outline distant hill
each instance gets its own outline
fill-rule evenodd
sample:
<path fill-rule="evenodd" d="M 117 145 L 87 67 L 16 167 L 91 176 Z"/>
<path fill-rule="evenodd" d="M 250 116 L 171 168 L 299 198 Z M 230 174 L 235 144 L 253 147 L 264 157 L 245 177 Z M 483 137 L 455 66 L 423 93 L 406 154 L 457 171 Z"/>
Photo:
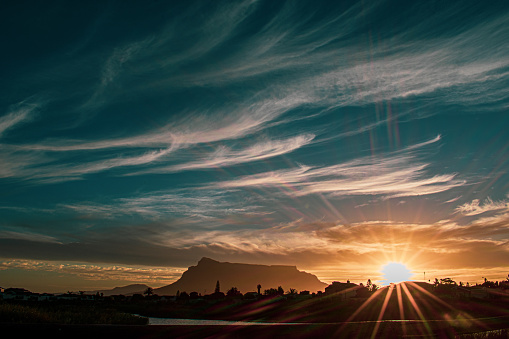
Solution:
<path fill-rule="evenodd" d="M 104 296 L 119 295 L 126 295 L 141 294 L 150 286 L 148 286 L 144 284 L 132 284 L 126 286 L 120 287 L 116 287 L 112 289 L 108 290 L 88 291 L 87 290 L 86 294 L 94 294 L 99 293 L 99 294 L 103 293 Z"/>
<path fill-rule="evenodd" d="M 320 281 L 315 275 L 301 271 L 298 271 L 296 266 L 269 265 L 260 265 L 224 262 L 219 262 L 209 258 L 204 257 L 198 262 L 197 266 L 191 266 L 184 272 L 179 280 L 167 286 L 154 289 L 154 293 L 160 295 L 175 295 L 177 291 L 189 293 L 195 291 L 204 295 L 213 293 L 217 282 L 219 280 L 221 292 L 226 293 L 231 287 L 235 287 L 243 293 L 257 290 L 257 285 L 260 284 L 262 293 L 266 289 L 282 286 L 285 292 L 291 288 L 298 290 L 296 291 L 307 290 L 312 292 L 323 291 L 327 284 Z"/>

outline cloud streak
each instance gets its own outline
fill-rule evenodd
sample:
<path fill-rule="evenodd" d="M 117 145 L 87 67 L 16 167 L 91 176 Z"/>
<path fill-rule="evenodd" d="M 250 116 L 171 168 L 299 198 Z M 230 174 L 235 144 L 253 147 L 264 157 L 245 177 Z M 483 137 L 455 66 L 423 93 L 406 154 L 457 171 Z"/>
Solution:
<path fill-rule="evenodd" d="M 506 209 L 509 209 L 509 202 L 505 201 L 500 201 L 496 202 L 491 199 L 488 196 L 483 203 L 478 199 L 471 200 L 472 202 L 461 205 L 456 208 L 456 212 L 460 213 L 466 216 L 473 216 L 482 214 L 488 212 L 498 211 Z"/>
<path fill-rule="evenodd" d="M 38 108 L 38 104 L 27 104 L 23 102 L 16 105 L 5 115 L 0 118 L 0 138 L 4 134 L 9 130 L 14 128 L 18 125 L 31 121 L 33 118 L 33 112 Z"/>
<path fill-rule="evenodd" d="M 232 150 L 231 148 L 223 146 L 219 147 L 213 152 L 196 161 L 189 162 L 173 166 L 160 168 L 155 168 L 142 173 L 161 173 L 176 172 L 185 170 L 204 169 L 218 168 L 257 161 L 271 158 L 290 153 L 310 143 L 314 139 L 314 135 L 309 134 L 290 138 L 283 140 L 277 140 L 263 141 L 239 150 Z"/>
<path fill-rule="evenodd" d="M 293 94 L 282 98 L 268 98 L 254 102 L 243 108 L 230 108 L 227 114 L 212 112 L 201 114 L 187 114 L 184 119 L 176 119 L 161 128 L 131 137 L 98 141 L 82 141 L 62 140 L 26 145 L 3 145 L 5 162 L 4 177 L 15 177 L 49 183 L 81 179 L 87 174 L 107 171 L 117 168 L 163 163 L 169 160 L 168 156 L 179 150 L 185 150 L 201 144 L 218 144 L 218 150 L 224 149 L 224 154 L 221 159 L 221 151 L 202 160 L 165 167 L 163 172 L 215 166 L 226 166 L 270 158 L 291 152 L 309 143 L 315 137 L 309 133 L 283 140 L 265 141 L 258 144 L 247 143 L 243 149 L 231 151 L 220 143 L 243 138 L 264 129 L 266 124 L 307 101 L 306 97 Z M 76 152 L 86 152 L 89 158 L 94 158 L 94 151 L 101 160 L 83 162 L 76 164 L 66 159 L 75 157 Z M 145 172 L 139 170 L 130 174 L 141 174 Z M 177 154 L 172 160 L 179 159 L 182 155 Z M 105 158 L 104 151 L 108 151 Z"/>
<path fill-rule="evenodd" d="M 426 178 L 425 171 L 429 164 L 416 162 L 414 156 L 408 151 L 439 141 L 438 137 L 430 141 L 409 147 L 407 152 L 386 157 L 380 158 L 365 157 L 341 164 L 321 167 L 301 166 L 295 169 L 266 172 L 247 176 L 234 180 L 218 183 L 216 187 L 227 188 L 256 187 L 266 187 L 284 185 L 295 187 L 293 193 L 298 196 L 320 193 L 326 193 L 337 196 L 358 195 L 384 195 L 388 197 L 417 196 L 438 193 L 463 185 L 465 181 L 456 179 L 456 174 L 434 175 Z"/>
<path fill-rule="evenodd" d="M 20 269 L 30 271 L 54 272 L 60 274 L 68 274 L 80 277 L 86 280 L 112 280 L 127 281 L 145 283 L 171 283 L 178 279 L 182 273 L 182 269 L 178 268 L 160 267 L 139 267 L 95 265 L 88 264 L 68 263 L 63 264 L 55 262 L 27 260 L 5 260 L 0 262 L 0 271 L 5 270 Z"/>
<path fill-rule="evenodd" d="M 308 223 L 298 221 L 263 229 L 212 230 L 203 229 L 199 232 L 179 229 L 149 227 L 127 230 L 113 230 L 92 236 L 88 235 L 80 236 L 78 240 L 68 244 L 22 239 L 2 239 L 1 254 L 6 257 L 21 245 L 31 245 L 24 255 L 36 260 L 56 260 L 51 258 L 68 253 L 70 260 L 93 262 L 116 262 L 126 255 L 121 252 L 128 251 L 137 258 L 136 265 L 167 265 L 187 257 L 188 263 L 201 256 L 227 257 L 233 253 L 250 261 L 274 257 L 286 262 L 293 260 L 302 264 L 316 266 L 317 260 L 340 265 L 366 262 L 366 256 L 375 259 L 373 265 L 395 260 L 443 269 L 451 266 L 478 268 L 485 267 L 503 267 L 509 257 L 509 234 L 507 228 L 500 227 L 508 222 L 509 215 L 506 211 L 492 218 L 483 218 L 461 226 L 450 219 L 431 224 L 414 224 L 385 221 L 371 221 L 349 224 L 326 223 L 322 222 Z M 153 248 L 153 253 L 141 255 L 149 248 Z M 122 236 L 122 241 L 114 241 L 117 236 Z M 159 258 L 163 253 L 167 254 L 166 259 Z"/>

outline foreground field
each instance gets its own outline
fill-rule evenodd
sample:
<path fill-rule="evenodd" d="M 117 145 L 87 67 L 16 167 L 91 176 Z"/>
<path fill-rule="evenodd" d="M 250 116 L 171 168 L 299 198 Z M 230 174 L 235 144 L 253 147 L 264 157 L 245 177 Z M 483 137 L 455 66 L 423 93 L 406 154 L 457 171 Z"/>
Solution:
<path fill-rule="evenodd" d="M 432 338 L 485 339 L 497 339 L 508 338 L 509 330 L 505 330 L 487 332 L 483 326 L 470 328 L 470 332 L 459 332 L 453 326 L 433 326 L 426 328 L 420 323 L 407 323 L 403 332 L 401 324 L 387 322 L 378 324 L 374 323 L 366 324 L 353 323 L 347 324 L 321 324 L 237 326 L 150 326 L 128 325 L 70 325 L 42 324 L 22 325 L 10 324 L 2 327 L 3 333 L 13 335 L 18 334 L 27 337 L 71 338 L 75 339 L 82 338 L 121 338 L 125 339 L 136 338 L 152 339 L 161 338 L 182 338 L 186 339 L 203 338 L 280 338 L 284 337 L 302 339 L 313 338 Z M 490 326 L 497 327 L 508 326 L 506 320 Z"/>
<path fill-rule="evenodd" d="M 9 324 L 104 324 L 144 325 L 148 322 L 146 318 L 136 316 L 128 313 L 120 312 L 112 308 L 95 307 L 91 305 L 48 304 L 33 304 L 29 305 L 6 303 L 0 303 L 0 322 L 5 326 Z"/>

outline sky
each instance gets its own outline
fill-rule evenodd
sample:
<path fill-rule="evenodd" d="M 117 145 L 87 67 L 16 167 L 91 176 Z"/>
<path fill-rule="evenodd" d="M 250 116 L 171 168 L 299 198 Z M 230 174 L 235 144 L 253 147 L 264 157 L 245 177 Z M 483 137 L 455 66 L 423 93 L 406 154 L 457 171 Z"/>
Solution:
<path fill-rule="evenodd" d="M 287 264 L 317 275 L 322 281 L 381 281 L 381 266 L 400 261 L 415 273 L 414 279 L 452 278 L 459 281 L 503 280 L 509 270 L 509 1 L 452 1 L 192 1 L 2 1 L 0 11 L 3 51 L 0 61 L 0 285 L 48 292 L 95 289 L 143 282 L 155 287 L 169 284 L 203 256 L 220 261 L 265 264 Z"/>

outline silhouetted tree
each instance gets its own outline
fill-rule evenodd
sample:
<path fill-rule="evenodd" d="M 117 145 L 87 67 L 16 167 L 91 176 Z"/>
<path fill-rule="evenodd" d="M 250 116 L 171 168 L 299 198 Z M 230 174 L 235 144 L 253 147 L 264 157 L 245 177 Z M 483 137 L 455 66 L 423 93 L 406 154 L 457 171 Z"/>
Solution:
<path fill-rule="evenodd" d="M 280 286 L 279 285 L 277 291 L 279 292 L 276 294 L 280 295 L 283 295 L 284 293 L 284 291 L 282 287 Z"/>
<path fill-rule="evenodd" d="M 219 279 L 216 283 L 215 292 L 213 293 L 219 293 L 220 291 L 220 286 Z"/>
<path fill-rule="evenodd" d="M 258 294 L 260 294 L 261 288 L 262 287 L 261 284 L 258 284 L 257 286 Z M 509 281 L 509 278 L 508 279 Z"/>
<path fill-rule="evenodd" d="M 272 288 L 268 289 L 267 288 L 264 292 L 264 295 L 269 296 L 279 295 L 278 294 L 278 289 Z"/>
<path fill-rule="evenodd" d="M 485 278 L 485 282 L 482 285 L 483 287 L 494 288 L 498 287 L 498 282 L 496 282 L 490 281 Z"/>
<path fill-rule="evenodd" d="M 226 295 L 229 297 L 234 297 L 243 295 L 240 292 L 236 287 L 233 287 L 228 290 Z"/>
<path fill-rule="evenodd" d="M 443 278 L 442 280 L 441 278 L 439 284 L 434 287 L 435 294 L 436 293 L 446 295 L 452 295 L 454 291 L 454 287 L 458 286 L 457 285 L 455 281 L 450 278 Z"/>
<path fill-rule="evenodd" d="M 297 294 L 297 290 L 293 288 L 290 288 L 288 292 L 288 294 L 293 295 Z"/>
<path fill-rule="evenodd" d="M 440 283 L 446 285 L 456 285 L 456 282 L 450 278 L 442 278 L 444 279 L 440 279 Z"/>
<path fill-rule="evenodd" d="M 149 296 L 153 295 L 153 288 L 149 287 L 144 291 L 144 293 L 147 297 L 151 297 Z"/>
<path fill-rule="evenodd" d="M 189 294 L 186 292 L 184 291 L 180 293 L 178 298 L 176 299 L 183 301 L 187 301 L 189 298 Z"/>

